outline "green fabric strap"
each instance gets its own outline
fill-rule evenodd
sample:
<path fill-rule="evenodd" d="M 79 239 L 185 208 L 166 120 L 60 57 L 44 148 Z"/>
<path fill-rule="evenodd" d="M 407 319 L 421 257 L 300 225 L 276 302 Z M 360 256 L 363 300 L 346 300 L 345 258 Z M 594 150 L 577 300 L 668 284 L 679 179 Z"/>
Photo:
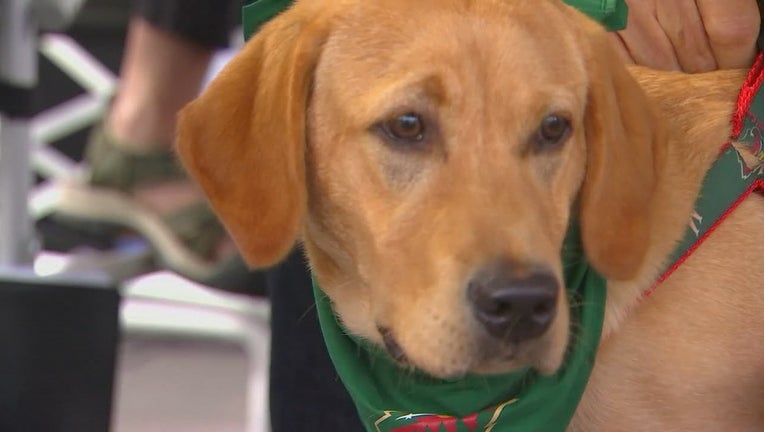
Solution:
<path fill-rule="evenodd" d="M 628 10 L 625 0 L 563 0 L 568 4 L 575 7 L 601 23 L 610 31 L 625 29 Z M 243 29 L 246 41 L 258 30 L 260 26 L 288 7 L 294 0 L 247 0 L 242 8 Z"/>
<path fill-rule="evenodd" d="M 764 181 L 764 144 L 764 127 L 759 119 L 764 119 L 764 92 L 757 91 L 745 115 L 737 141 L 742 144 L 760 161 L 758 165 L 749 168 L 739 152 L 730 145 L 724 146 L 719 157 L 707 173 L 703 184 L 703 188 L 696 202 L 695 211 L 691 218 L 690 225 L 681 242 L 669 261 L 675 265 L 682 262 L 684 257 L 718 225 L 729 211 L 750 192 Z"/>
<path fill-rule="evenodd" d="M 571 326 L 578 331 L 563 368 L 553 376 L 542 376 L 528 369 L 506 374 L 488 375 L 469 375 L 456 380 L 439 380 L 400 367 L 392 361 L 387 353 L 365 341 L 349 336 L 338 323 L 328 299 L 314 282 L 318 316 L 329 352 L 341 378 L 354 401 L 367 432 L 470 432 L 488 430 L 495 432 L 563 432 L 570 421 L 589 378 L 601 332 L 606 292 L 604 279 L 585 263 L 577 224 L 572 224 L 562 252 L 566 264 L 565 280 L 571 305 L 572 317 L 579 324 Z"/>

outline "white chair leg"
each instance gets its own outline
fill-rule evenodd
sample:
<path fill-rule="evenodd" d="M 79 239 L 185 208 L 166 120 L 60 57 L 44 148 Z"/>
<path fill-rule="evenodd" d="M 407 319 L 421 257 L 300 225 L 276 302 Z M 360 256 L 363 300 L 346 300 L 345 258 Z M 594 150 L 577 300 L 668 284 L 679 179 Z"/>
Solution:
<path fill-rule="evenodd" d="M 269 401 L 269 379 L 270 349 L 270 329 L 267 323 L 260 320 L 252 322 L 252 336 L 248 343 L 249 366 L 247 416 L 248 424 L 247 432 L 270 432 Z"/>

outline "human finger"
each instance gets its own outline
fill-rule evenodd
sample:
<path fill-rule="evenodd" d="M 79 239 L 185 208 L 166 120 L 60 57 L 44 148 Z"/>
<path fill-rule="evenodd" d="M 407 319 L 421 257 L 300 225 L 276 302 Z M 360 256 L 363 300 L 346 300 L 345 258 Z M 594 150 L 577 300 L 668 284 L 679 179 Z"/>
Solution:
<path fill-rule="evenodd" d="M 628 0 L 629 12 L 626 28 L 618 33 L 630 55 L 636 64 L 664 70 L 680 70 L 681 68 L 670 40 L 656 19 L 654 5 L 650 2 L 635 0 Z"/>
<path fill-rule="evenodd" d="M 620 58 L 627 64 L 634 64 L 635 62 L 626 47 L 625 43 L 617 32 L 611 32 L 609 34 L 612 44 Z"/>
<path fill-rule="evenodd" d="M 759 32 L 761 21 L 757 1 L 753 0 L 696 0 L 697 5 L 707 34 L 710 45 L 719 68 L 746 68 L 751 65 L 756 53 L 756 42 Z"/>
<path fill-rule="evenodd" d="M 716 59 L 712 50 L 695 0 L 664 0 L 656 3 L 656 18 L 672 45 L 677 60 L 682 70 L 686 72 L 702 72 L 715 70 L 717 66 Z"/>

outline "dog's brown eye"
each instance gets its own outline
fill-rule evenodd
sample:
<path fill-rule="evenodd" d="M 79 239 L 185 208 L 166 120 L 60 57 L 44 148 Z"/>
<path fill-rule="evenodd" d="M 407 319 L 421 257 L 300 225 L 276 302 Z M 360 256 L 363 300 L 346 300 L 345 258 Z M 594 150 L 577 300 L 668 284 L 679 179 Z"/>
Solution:
<path fill-rule="evenodd" d="M 567 138 L 571 129 L 570 121 L 560 115 L 549 115 L 543 119 L 537 131 L 534 141 L 534 150 L 539 151 L 550 150 L 555 148 Z"/>
<path fill-rule="evenodd" d="M 392 139 L 403 141 L 421 141 L 424 137 L 424 124 L 420 116 L 414 113 L 407 113 L 385 121 L 382 125 L 384 132 Z"/>

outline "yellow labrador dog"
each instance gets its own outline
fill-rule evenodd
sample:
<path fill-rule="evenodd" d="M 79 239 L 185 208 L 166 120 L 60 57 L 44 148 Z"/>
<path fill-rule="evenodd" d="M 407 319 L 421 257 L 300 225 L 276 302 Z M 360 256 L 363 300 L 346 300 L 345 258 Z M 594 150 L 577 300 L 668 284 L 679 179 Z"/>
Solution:
<path fill-rule="evenodd" d="M 298 240 L 304 244 L 315 276 L 348 332 L 392 350 L 395 357 L 435 377 L 457 377 L 470 372 L 504 372 L 528 365 L 547 375 L 561 367 L 571 332 L 560 251 L 569 221 L 579 218 L 586 258 L 608 280 L 604 328 L 592 374 L 569 431 L 764 431 L 764 208 L 764 198 L 757 193 L 747 198 L 647 300 L 641 294 L 655 284 L 687 227 L 705 174 L 730 136 L 730 118 L 747 71 L 725 71 L 693 75 L 624 67 L 609 44 L 604 30 L 560 1 L 496 0 L 304 0 L 266 25 L 180 118 L 178 149 L 180 157 L 204 190 L 250 265 L 260 267 L 276 264 Z M 485 274 L 507 286 L 520 280 L 531 289 L 496 300 L 485 286 L 474 292 L 475 280 Z M 523 322 L 505 315 L 519 313 L 533 316 Z"/>

